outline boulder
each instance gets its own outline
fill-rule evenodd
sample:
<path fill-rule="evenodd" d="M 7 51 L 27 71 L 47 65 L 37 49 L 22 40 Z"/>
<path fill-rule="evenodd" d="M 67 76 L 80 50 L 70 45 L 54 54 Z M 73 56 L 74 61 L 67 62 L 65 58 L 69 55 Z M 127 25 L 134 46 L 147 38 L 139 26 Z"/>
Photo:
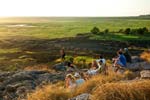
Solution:
<path fill-rule="evenodd" d="M 132 63 L 142 62 L 143 60 L 138 56 L 134 56 L 130 57 L 132 58 Z"/>
<path fill-rule="evenodd" d="M 53 68 L 54 69 L 57 71 L 65 71 L 66 69 L 65 65 L 66 65 L 67 62 L 62 62 L 64 63 L 59 63 L 54 65 Z"/>
<path fill-rule="evenodd" d="M 148 79 L 146 78 L 150 79 L 150 70 L 144 70 L 140 72 L 141 78 L 144 79 Z"/>
<path fill-rule="evenodd" d="M 77 96 L 70 99 L 67 100 L 90 100 L 90 94 L 86 93 L 84 93 L 82 94 Z"/>
<path fill-rule="evenodd" d="M 148 70 L 150 70 L 150 63 L 148 62 L 137 62 L 135 63 L 128 63 L 127 66 L 128 69 L 135 71 Z"/>

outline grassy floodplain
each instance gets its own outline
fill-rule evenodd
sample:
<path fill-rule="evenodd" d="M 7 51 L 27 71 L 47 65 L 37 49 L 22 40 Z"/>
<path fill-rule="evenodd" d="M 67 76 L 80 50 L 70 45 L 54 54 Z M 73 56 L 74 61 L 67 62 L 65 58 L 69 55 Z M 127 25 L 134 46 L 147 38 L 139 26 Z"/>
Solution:
<path fill-rule="evenodd" d="M 129 41 L 133 41 L 132 47 L 134 46 L 135 50 L 132 48 L 134 54 L 136 50 L 144 50 L 150 47 L 149 40 L 150 42 L 150 33 L 147 33 L 143 35 L 127 35 L 118 31 L 120 30 L 124 30 L 128 28 L 134 29 L 146 27 L 150 31 L 150 18 L 138 17 L 8 17 L 2 18 L 1 16 L 0 21 L 0 70 L 16 70 L 21 68 L 24 66 L 28 66 L 39 63 L 43 63 L 52 62 L 59 57 L 59 51 L 61 47 L 65 47 L 67 50 L 67 54 L 72 54 L 77 47 L 79 55 L 85 56 L 89 54 L 92 56 L 96 54 L 103 53 L 112 57 L 115 53 L 118 48 L 123 47 L 127 47 L 131 48 L 130 45 L 121 44 Z M 104 35 L 98 34 L 91 34 L 85 39 L 75 37 L 78 34 L 84 34 L 89 33 L 93 27 L 98 27 L 101 33 L 106 29 L 108 29 L 109 33 Z"/>

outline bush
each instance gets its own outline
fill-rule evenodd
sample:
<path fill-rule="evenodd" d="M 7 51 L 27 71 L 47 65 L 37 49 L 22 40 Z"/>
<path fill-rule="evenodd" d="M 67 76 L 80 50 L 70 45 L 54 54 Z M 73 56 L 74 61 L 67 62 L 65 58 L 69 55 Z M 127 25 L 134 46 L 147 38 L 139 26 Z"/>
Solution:
<path fill-rule="evenodd" d="M 101 32 L 100 31 L 99 28 L 95 27 L 91 30 L 92 35 L 93 34 L 97 34 Z"/>
<path fill-rule="evenodd" d="M 109 29 L 105 29 L 104 32 L 105 34 L 109 33 Z"/>
<path fill-rule="evenodd" d="M 137 34 L 143 35 L 144 34 L 144 30 L 142 28 L 138 28 L 140 29 L 137 29 Z"/>
<path fill-rule="evenodd" d="M 135 34 L 142 35 L 146 33 L 148 33 L 148 29 L 145 27 L 142 28 L 134 29 L 131 30 L 130 34 Z"/>
<path fill-rule="evenodd" d="M 149 32 L 147 31 L 149 30 L 145 27 L 143 27 L 144 34 L 145 33 Z"/>
<path fill-rule="evenodd" d="M 66 56 L 65 59 L 66 62 L 70 62 L 73 63 L 74 61 L 74 57 L 72 56 Z"/>
<path fill-rule="evenodd" d="M 127 35 L 131 33 L 131 29 L 130 28 L 126 28 L 128 29 L 125 29 L 124 33 L 127 34 Z"/>
<path fill-rule="evenodd" d="M 117 32 L 119 33 L 123 33 L 124 31 L 125 30 L 121 29 Z"/>

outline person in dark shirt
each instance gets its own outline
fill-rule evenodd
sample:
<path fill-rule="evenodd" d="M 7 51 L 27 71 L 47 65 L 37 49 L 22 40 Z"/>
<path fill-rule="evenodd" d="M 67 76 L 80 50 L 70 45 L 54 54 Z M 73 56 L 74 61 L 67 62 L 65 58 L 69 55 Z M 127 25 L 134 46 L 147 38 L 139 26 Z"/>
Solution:
<path fill-rule="evenodd" d="M 115 72 L 116 72 L 120 69 L 124 69 L 126 66 L 126 59 L 122 52 L 123 51 L 119 51 L 117 52 L 118 56 L 119 57 L 115 58 L 114 65 L 116 68 Z"/>
<path fill-rule="evenodd" d="M 131 55 L 127 48 L 124 48 L 124 56 L 125 56 L 128 63 L 132 63 Z"/>

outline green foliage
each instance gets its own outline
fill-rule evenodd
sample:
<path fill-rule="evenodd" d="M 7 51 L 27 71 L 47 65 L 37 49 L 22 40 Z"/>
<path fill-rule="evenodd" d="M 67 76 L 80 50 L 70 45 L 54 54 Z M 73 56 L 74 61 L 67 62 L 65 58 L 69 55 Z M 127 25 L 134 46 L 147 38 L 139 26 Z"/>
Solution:
<path fill-rule="evenodd" d="M 137 34 L 143 35 L 144 34 L 144 30 L 142 28 L 138 28 L 140 29 L 137 29 Z"/>
<path fill-rule="evenodd" d="M 123 29 L 119 29 L 118 33 L 123 33 L 125 31 Z"/>
<path fill-rule="evenodd" d="M 144 27 L 143 26 L 143 30 L 146 34 L 148 32 L 148 28 Z"/>
<path fill-rule="evenodd" d="M 146 33 L 148 33 L 148 29 L 145 27 L 142 28 L 134 29 L 131 30 L 131 34 L 138 35 L 142 35 Z"/>
<path fill-rule="evenodd" d="M 132 29 L 129 28 L 125 29 L 124 33 L 128 35 L 129 33 L 130 35 L 131 30 Z"/>
<path fill-rule="evenodd" d="M 109 29 L 105 29 L 104 32 L 105 34 L 109 33 Z"/>
<path fill-rule="evenodd" d="M 91 30 L 92 35 L 93 34 L 97 34 L 101 32 L 100 31 L 99 28 L 95 27 Z"/>
<path fill-rule="evenodd" d="M 66 56 L 65 59 L 65 61 L 73 63 L 74 61 L 74 57 L 72 56 Z"/>

